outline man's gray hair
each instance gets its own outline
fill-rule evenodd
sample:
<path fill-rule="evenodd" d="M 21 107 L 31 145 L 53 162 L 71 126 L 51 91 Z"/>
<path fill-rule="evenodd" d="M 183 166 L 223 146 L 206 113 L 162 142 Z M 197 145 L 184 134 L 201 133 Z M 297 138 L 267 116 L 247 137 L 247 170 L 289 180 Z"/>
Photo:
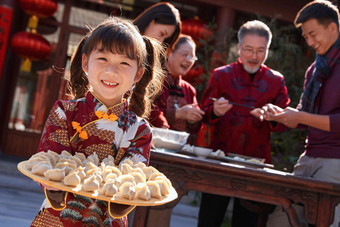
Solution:
<path fill-rule="evenodd" d="M 267 40 L 267 47 L 269 47 L 271 43 L 272 35 L 270 28 L 264 23 L 258 20 L 252 20 L 254 21 L 249 21 L 243 24 L 240 28 L 238 32 L 238 41 L 241 45 L 243 39 L 245 35 L 257 35 L 263 37 L 265 37 Z"/>

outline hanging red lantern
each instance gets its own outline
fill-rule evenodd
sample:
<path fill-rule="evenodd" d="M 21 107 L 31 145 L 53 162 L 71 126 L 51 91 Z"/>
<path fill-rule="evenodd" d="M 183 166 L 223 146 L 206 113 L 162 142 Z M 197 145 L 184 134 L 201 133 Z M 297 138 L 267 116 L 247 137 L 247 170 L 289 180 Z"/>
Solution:
<path fill-rule="evenodd" d="M 57 10 L 58 5 L 56 0 L 19 0 L 19 4 L 20 6 L 26 13 L 31 15 L 35 15 L 40 18 L 45 18 L 53 16 L 53 15 Z"/>
<path fill-rule="evenodd" d="M 50 55 L 52 50 L 49 42 L 42 36 L 41 35 L 28 32 L 19 32 L 15 34 L 14 35 L 11 40 L 11 46 L 14 52 L 21 57 L 25 58 L 25 61 L 22 66 L 22 70 L 25 71 L 30 71 L 31 65 L 31 61 L 29 60 L 40 60 L 47 59 Z"/>
<path fill-rule="evenodd" d="M 194 39 L 196 43 L 201 39 L 207 39 L 212 36 L 212 32 L 208 27 L 205 22 L 195 17 L 195 18 L 183 20 L 182 23 L 182 33 L 188 35 L 189 35 Z"/>

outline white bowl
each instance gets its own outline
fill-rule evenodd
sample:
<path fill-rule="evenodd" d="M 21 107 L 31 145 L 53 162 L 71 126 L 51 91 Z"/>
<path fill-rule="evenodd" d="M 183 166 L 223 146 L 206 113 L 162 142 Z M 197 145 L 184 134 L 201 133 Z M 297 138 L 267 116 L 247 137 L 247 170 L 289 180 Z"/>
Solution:
<path fill-rule="evenodd" d="M 188 136 L 189 138 L 189 133 L 172 130 L 168 129 L 156 128 L 152 128 L 152 138 L 153 136 L 152 142 L 153 146 L 157 148 L 162 148 L 176 151 L 182 148 L 186 143 Z"/>
<path fill-rule="evenodd" d="M 201 147 L 196 147 L 195 145 L 194 152 L 196 155 L 197 156 L 203 158 L 207 157 L 212 153 L 213 149 Z"/>

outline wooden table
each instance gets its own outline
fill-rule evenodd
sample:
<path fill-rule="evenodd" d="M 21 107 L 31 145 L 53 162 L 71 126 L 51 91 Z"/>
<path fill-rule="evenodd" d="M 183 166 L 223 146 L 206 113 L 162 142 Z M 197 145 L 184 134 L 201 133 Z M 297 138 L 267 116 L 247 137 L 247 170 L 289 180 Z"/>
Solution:
<path fill-rule="evenodd" d="M 298 222 L 296 212 L 292 204 L 296 202 L 304 204 L 306 220 L 311 224 L 321 227 L 328 226 L 333 222 L 335 206 L 340 202 L 340 184 L 333 183 L 294 176 L 289 173 L 279 171 L 271 169 L 252 168 L 210 159 L 197 158 L 192 156 L 161 151 L 152 150 L 151 155 L 150 164 L 166 175 L 171 181 L 179 196 L 177 200 L 157 208 L 161 209 L 174 207 L 179 201 L 181 197 L 191 190 L 216 194 L 226 196 L 234 197 L 283 206 L 287 212 L 293 226 L 300 226 Z M 146 226 L 148 214 L 148 207 L 137 207 L 133 225 L 135 227 L 142 227 Z"/>

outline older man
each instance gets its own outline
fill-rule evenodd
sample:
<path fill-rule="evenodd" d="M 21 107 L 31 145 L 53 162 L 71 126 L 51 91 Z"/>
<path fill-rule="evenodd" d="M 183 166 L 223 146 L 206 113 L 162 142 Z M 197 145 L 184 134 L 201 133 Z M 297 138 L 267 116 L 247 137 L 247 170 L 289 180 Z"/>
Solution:
<path fill-rule="evenodd" d="M 302 28 L 302 34 L 308 45 L 316 50 L 316 59 L 307 70 L 305 76 L 305 83 L 304 90 L 297 109 L 289 107 L 282 109 L 274 105 L 268 105 L 264 107 L 264 118 L 268 120 L 274 120 L 282 123 L 289 127 L 294 128 L 300 125 L 308 128 L 308 138 L 305 151 L 300 157 L 294 169 L 293 174 L 299 176 L 310 177 L 315 179 L 340 183 L 340 73 L 340 49 L 339 26 L 339 13 L 338 8 L 328 1 L 317 0 L 309 3 L 302 8 L 298 13 L 295 20 L 295 26 Z M 270 216 L 267 226 L 290 226 L 286 215 L 281 208 L 277 207 L 274 213 Z M 336 227 L 340 226 L 340 205 L 338 205 L 334 216 L 334 223 L 324 223 L 330 225 Z M 301 212 L 301 221 L 303 221 L 303 212 Z"/>
<path fill-rule="evenodd" d="M 214 130 L 210 146 L 215 150 L 219 149 L 227 153 L 235 153 L 265 159 L 267 163 L 271 163 L 270 146 L 270 140 L 271 132 L 278 129 L 279 125 L 266 121 L 261 121 L 252 115 L 252 109 L 255 107 L 261 107 L 268 103 L 274 104 L 283 108 L 289 105 L 290 101 L 288 96 L 284 78 L 280 73 L 271 69 L 263 64 L 268 56 L 268 49 L 270 45 L 272 36 L 270 29 L 261 21 L 250 21 L 242 25 L 238 33 L 238 51 L 239 57 L 238 61 L 215 69 L 203 96 L 201 107 L 205 112 L 203 121 L 207 124 L 214 125 Z M 225 197 L 203 193 L 200 210 L 198 226 L 220 226 L 223 220 L 224 215 L 229 202 L 229 197 Z M 244 208 L 244 204 L 251 203 L 248 201 L 235 199 L 232 226 L 256 226 L 260 216 Z M 264 208 L 264 205 L 256 203 L 259 207 Z M 250 205 L 254 206 L 254 202 Z M 266 217 L 265 213 L 262 217 Z"/>

